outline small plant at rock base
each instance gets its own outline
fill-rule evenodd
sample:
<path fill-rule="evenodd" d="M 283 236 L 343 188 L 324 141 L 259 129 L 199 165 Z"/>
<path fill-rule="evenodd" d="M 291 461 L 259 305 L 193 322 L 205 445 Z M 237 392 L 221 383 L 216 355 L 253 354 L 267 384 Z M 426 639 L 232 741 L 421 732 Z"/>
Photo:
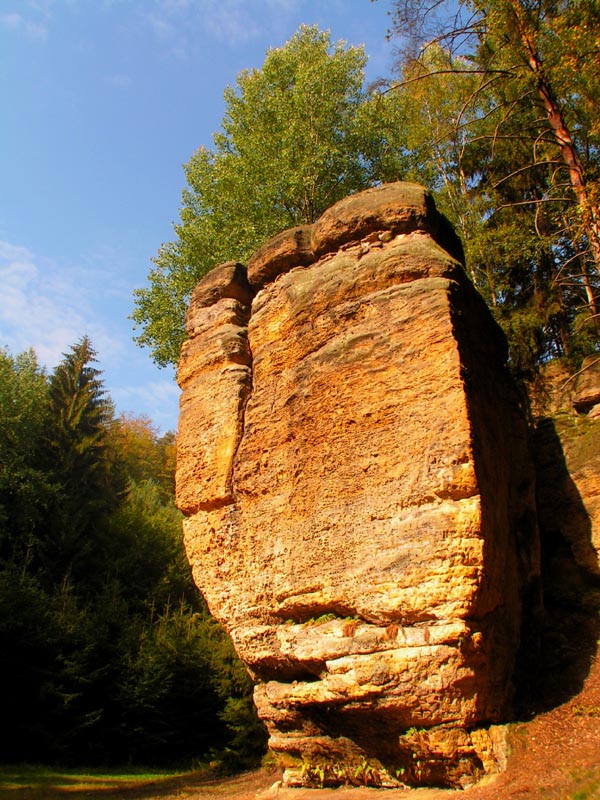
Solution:
<path fill-rule="evenodd" d="M 314 626 L 323 624 L 330 621 L 338 618 L 335 613 L 328 612 L 321 615 L 321 616 L 314 618 L 310 618 L 305 621 L 303 625 L 310 626 Z"/>
<path fill-rule="evenodd" d="M 371 764 L 363 757 L 360 763 L 354 765 L 350 764 L 318 762 L 303 762 L 301 770 L 301 784 L 308 788 L 323 788 L 327 786 L 335 786 L 346 785 L 379 787 L 383 784 L 379 769 Z"/>
<path fill-rule="evenodd" d="M 341 784 L 348 785 L 349 782 L 347 770 L 343 764 L 335 763 L 317 762 L 313 763 L 309 762 L 303 762 L 302 766 L 301 775 L 302 784 L 308 788 L 323 788 L 326 786 L 337 786 Z"/>
<path fill-rule="evenodd" d="M 402 738 L 410 739 L 410 738 L 424 734 L 427 732 L 427 728 L 412 726 L 405 731 Z"/>
<path fill-rule="evenodd" d="M 424 762 L 420 759 L 418 757 L 416 753 L 413 753 L 413 773 L 417 782 L 421 781 L 423 774 Z"/>
<path fill-rule="evenodd" d="M 337 784 L 341 784 L 348 785 L 349 781 L 348 777 L 347 770 L 344 765 L 338 764 L 333 764 L 331 768 L 332 774 Z"/>
<path fill-rule="evenodd" d="M 327 766 L 325 764 L 304 762 L 302 765 L 301 775 L 302 779 L 302 784 L 308 787 L 317 788 L 322 788 L 325 786 L 325 782 L 327 770 Z"/>
<path fill-rule="evenodd" d="M 369 786 L 379 786 L 381 782 L 379 771 L 374 767 L 363 757 L 362 761 L 355 768 L 353 777 L 360 785 Z"/>

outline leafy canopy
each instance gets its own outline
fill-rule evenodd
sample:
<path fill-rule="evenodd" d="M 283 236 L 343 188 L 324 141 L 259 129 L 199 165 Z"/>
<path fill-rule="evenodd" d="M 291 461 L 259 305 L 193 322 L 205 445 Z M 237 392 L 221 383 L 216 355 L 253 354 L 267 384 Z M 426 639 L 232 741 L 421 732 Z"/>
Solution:
<path fill-rule="evenodd" d="M 433 187 L 439 207 L 450 217 L 464 242 L 469 273 L 510 337 L 512 366 L 520 372 L 529 372 L 549 357 L 566 356 L 574 362 L 597 346 L 600 329 L 597 301 L 600 284 L 600 211 L 598 207 L 600 169 L 597 113 L 600 6 L 596 0 L 580 0 L 570 3 L 559 0 L 394 0 L 393 32 L 400 44 L 394 92 L 412 161 L 407 176 Z"/>
<path fill-rule="evenodd" d="M 34 543 L 36 527 L 44 516 L 52 489 L 50 476 L 42 469 L 40 442 L 48 423 L 49 407 L 47 379 L 32 350 L 14 356 L 0 348 L 0 566 L 6 559 L 18 561 L 26 558 Z"/>
<path fill-rule="evenodd" d="M 183 191 L 180 223 L 175 226 L 176 239 L 161 246 L 149 276 L 149 287 L 136 290 L 133 320 L 142 330 L 136 342 L 151 348 L 158 365 L 176 363 L 184 334 L 183 317 L 192 288 L 200 277 L 221 262 L 233 259 L 244 261 L 264 242 L 282 229 L 316 220 L 332 203 L 379 180 L 395 177 L 389 144 L 394 135 L 393 125 L 379 107 L 385 102 L 369 98 L 363 90 L 365 58 L 364 49 L 331 42 L 329 33 L 303 25 L 285 46 L 268 51 L 263 68 L 240 72 L 235 87 L 226 88 L 224 95 L 226 109 L 220 132 L 214 135 L 214 149 L 199 148 L 184 168 L 188 187 Z"/>

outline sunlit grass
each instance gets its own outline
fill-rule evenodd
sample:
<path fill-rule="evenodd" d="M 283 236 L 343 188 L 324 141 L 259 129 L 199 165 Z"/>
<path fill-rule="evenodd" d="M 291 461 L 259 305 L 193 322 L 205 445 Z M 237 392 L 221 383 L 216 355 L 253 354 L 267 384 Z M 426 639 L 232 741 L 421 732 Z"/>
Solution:
<path fill-rule="evenodd" d="M 210 776 L 209 769 L 184 772 L 166 771 L 147 771 L 132 769 L 126 771 L 67 769 L 27 765 L 0 766 L 0 800 L 41 800 L 78 794 L 87 797 L 94 797 L 100 794 L 125 793 L 130 792 L 139 796 L 139 791 L 145 787 L 157 789 L 176 784 L 183 780 L 206 778 Z"/>

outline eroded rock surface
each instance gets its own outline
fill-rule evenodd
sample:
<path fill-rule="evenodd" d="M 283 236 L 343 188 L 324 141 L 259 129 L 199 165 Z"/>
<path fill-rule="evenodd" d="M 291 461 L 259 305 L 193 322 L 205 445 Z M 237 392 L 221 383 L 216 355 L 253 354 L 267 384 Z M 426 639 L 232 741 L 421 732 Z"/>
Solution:
<path fill-rule="evenodd" d="M 287 782 L 465 785 L 495 766 L 501 755 L 493 725 L 509 716 L 524 602 L 535 603 L 539 561 L 533 482 L 523 418 L 505 367 L 505 345 L 484 304 L 462 272 L 460 244 L 424 189 L 412 184 L 391 184 L 356 195 L 332 207 L 316 224 L 280 234 L 252 257 L 247 276 L 239 264 L 224 264 L 200 282 L 192 299 L 179 373 L 182 391 L 177 478 L 178 504 L 186 514 L 185 538 L 196 581 L 214 614 L 228 629 L 238 652 L 256 680 L 255 702 L 270 734 L 270 747 L 285 760 Z"/>

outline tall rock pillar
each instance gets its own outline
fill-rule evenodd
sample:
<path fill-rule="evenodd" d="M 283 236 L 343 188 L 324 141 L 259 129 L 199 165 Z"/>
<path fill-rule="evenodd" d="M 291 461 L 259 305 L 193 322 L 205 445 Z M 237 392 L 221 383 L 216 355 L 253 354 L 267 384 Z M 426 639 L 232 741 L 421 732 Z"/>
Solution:
<path fill-rule="evenodd" d="M 282 757 L 287 783 L 342 783 L 466 785 L 494 765 L 493 742 L 487 727 L 509 717 L 524 605 L 537 593 L 539 562 L 532 468 L 528 456 L 526 426 L 507 370 L 504 338 L 462 269 L 460 244 L 422 186 L 398 183 L 377 187 L 335 204 L 314 225 L 283 232 L 255 253 L 246 270 L 234 263 L 218 267 L 196 286 L 188 315 L 189 340 L 184 345 L 178 374 L 182 391 L 177 478 L 178 504 L 185 514 L 185 541 L 197 584 L 256 681 L 255 701 L 270 734 L 270 748 Z"/>

